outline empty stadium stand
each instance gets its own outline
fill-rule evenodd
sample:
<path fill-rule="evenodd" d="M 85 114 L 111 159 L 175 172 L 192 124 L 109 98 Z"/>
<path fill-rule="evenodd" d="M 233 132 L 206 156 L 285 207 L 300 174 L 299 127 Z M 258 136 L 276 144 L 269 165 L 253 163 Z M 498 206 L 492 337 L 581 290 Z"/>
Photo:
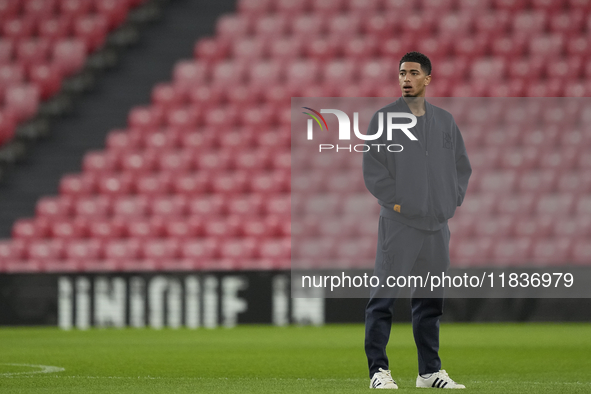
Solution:
<path fill-rule="evenodd" d="M 289 195 L 296 178 L 291 178 L 290 129 L 290 97 L 295 96 L 389 97 L 398 95 L 396 66 L 400 57 L 409 50 L 425 51 L 435 65 L 428 97 L 587 97 L 591 91 L 591 67 L 587 66 L 591 34 L 590 1 L 576 0 L 405 1 L 401 0 L 238 0 L 237 12 L 219 18 L 215 35 L 195 42 L 193 58 L 177 61 L 170 80 L 153 85 L 150 104 L 137 106 L 129 112 L 126 127 L 109 131 L 104 150 L 87 152 L 80 173 L 63 176 L 59 185 L 59 195 L 45 197 L 38 201 L 35 217 L 19 219 L 13 226 L 12 239 L 0 242 L 0 269 L 7 272 L 288 269 L 291 253 L 313 260 L 315 268 L 336 257 L 351 267 L 365 267 L 375 254 L 375 238 L 356 220 L 358 201 L 372 201 L 361 181 L 349 182 L 345 167 L 307 157 L 309 172 L 303 182 L 316 182 L 322 192 L 309 201 L 293 201 Z M 512 102 L 489 108 L 488 121 L 468 106 L 452 111 L 463 132 L 474 171 L 466 201 L 450 224 L 452 231 L 451 255 L 454 266 L 590 265 L 591 261 L 591 133 L 586 99 L 556 102 L 537 99 L 525 115 L 512 110 Z M 77 18 L 72 28 L 80 46 L 46 22 L 47 42 L 17 48 L 18 65 L 0 66 L 0 78 L 26 81 L 25 65 L 52 53 L 56 60 L 47 65 L 63 71 L 78 63 L 54 55 L 61 44 L 65 54 L 95 49 L 107 30 L 119 23 L 121 11 L 104 6 L 91 17 Z M 32 112 L 39 94 L 50 94 L 53 85 L 37 70 L 42 90 L 26 85 L 5 90 L 4 114 L 18 107 L 16 119 Z M 23 18 L 11 20 L 19 8 L 2 10 L 3 34 L 16 40 L 33 34 L 36 8 L 28 5 Z M 314 209 L 331 209 L 341 214 L 338 223 L 314 222 Z M 314 237 L 301 249 L 290 249 L 292 231 Z M 311 215 L 304 230 L 291 228 L 291 212 Z M 350 236 L 347 248 L 335 248 L 334 236 Z M 0 58 L 13 50 L 1 41 Z M 560 133 L 567 123 L 576 131 Z"/>

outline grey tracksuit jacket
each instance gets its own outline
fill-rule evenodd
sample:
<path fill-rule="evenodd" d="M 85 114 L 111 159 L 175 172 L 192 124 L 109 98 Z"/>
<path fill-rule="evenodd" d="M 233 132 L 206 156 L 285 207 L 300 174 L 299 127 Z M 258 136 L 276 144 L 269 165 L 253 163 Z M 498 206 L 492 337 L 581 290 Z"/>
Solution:
<path fill-rule="evenodd" d="M 374 144 L 400 144 L 404 149 L 400 152 L 388 152 L 383 146 L 379 151 L 373 148 L 363 154 L 363 174 L 366 187 L 377 198 L 381 208 L 380 215 L 421 230 L 435 231 L 441 229 L 454 214 L 456 207 L 461 205 L 465 195 L 472 170 L 460 131 L 450 113 L 425 101 L 426 111 L 425 128 L 424 133 L 419 133 L 416 127 L 408 129 L 419 141 L 412 141 L 400 130 L 393 130 L 392 140 L 388 142 L 386 129 Z M 371 120 L 367 134 L 374 134 L 378 129 L 378 114 L 382 111 L 385 127 L 388 112 L 400 112 L 411 113 L 410 109 L 402 97 L 396 101 L 378 110 Z"/>

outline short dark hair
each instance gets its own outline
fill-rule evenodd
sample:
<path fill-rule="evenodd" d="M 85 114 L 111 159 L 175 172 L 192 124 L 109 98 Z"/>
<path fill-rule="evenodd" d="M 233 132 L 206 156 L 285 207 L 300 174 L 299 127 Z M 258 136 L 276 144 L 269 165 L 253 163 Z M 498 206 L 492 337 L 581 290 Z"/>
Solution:
<path fill-rule="evenodd" d="M 425 55 L 419 52 L 413 51 L 405 54 L 401 59 L 399 63 L 399 69 L 401 64 L 405 62 L 414 62 L 419 63 L 422 69 L 426 74 L 426 75 L 430 75 L 432 70 L 431 62 L 429 58 Z"/>

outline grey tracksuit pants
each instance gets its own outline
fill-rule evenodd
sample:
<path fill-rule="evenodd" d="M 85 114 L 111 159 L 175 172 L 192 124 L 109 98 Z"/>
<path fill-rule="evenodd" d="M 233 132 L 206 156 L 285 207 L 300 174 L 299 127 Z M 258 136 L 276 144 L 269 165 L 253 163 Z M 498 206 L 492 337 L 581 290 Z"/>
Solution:
<path fill-rule="evenodd" d="M 448 225 L 437 231 L 424 231 L 403 224 L 391 219 L 380 217 L 378 241 L 374 275 L 380 277 L 380 283 L 384 283 L 388 276 L 397 276 L 419 275 L 426 276 L 427 272 L 440 275 L 449 268 L 449 243 L 450 235 Z M 414 338 L 417 347 L 419 374 L 427 374 L 441 370 L 441 361 L 438 354 L 439 346 L 439 322 L 443 309 L 443 291 L 427 294 L 420 289 L 413 288 L 411 306 Z M 370 299 L 366 308 L 365 323 L 365 349 L 368 360 L 370 377 L 381 368 L 390 369 L 386 349 L 391 330 L 394 302 L 398 293 L 398 288 L 388 288 L 376 287 L 371 290 Z"/>

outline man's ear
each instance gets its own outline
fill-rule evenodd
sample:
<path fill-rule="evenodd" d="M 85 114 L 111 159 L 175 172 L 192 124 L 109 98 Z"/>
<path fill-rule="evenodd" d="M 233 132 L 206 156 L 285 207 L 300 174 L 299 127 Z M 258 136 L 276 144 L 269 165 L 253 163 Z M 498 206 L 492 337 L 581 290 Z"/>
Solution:
<path fill-rule="evenodd" d="M 431 75 L 427 75 L 429 76 L 426 76 L 425 81 L 425 86 L 429 85 L 429 84 L 431 80 Z"/>

